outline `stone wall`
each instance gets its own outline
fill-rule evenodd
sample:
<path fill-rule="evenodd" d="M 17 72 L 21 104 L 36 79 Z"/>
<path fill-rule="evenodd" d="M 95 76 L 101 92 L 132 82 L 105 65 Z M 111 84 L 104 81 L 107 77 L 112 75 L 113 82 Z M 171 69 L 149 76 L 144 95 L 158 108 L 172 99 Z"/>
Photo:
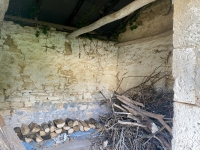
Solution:
<path fill-rule="evenodd" d="M 199 53 L 200 47 L 200 0 L 174 0 L 174 29 L 173 42 L 174 46 L 173 55 L 173 75 L 175 79 L 175 83 L 174 90 L 175 93 L 174 98 L 174 107 L 173 134 L 173 143 L 172 150 L 200 150 L 200 131 L 200 96 L 199 92 L 200 86 L 200 79 L 199 81 L 200 73 Z"/>
<path fill-rule="evenodd" d="M 0 49 L 0 69 L 0 109 L 7 112 L 1 112 L 5 115 L 9 113 L 7 110 L 11 108 L 31 108 L 35 111 L 41 110 L 54 110 L 57 108 L 63 109 L 71 115 L 75 112 L 83 113 L 81 116 L 85 113 L 84 110 L 88 110 L 86 116 L 89 117 L 92 115 L 90 111 L 94 112 L 94 110 L 103 112 L 103 111 L 107 112 L 97 104 L 99 101 L 104 99 L 98 91 L 102 91 L 107 98 L 110 98 L 116 87 L 117 81 L 116 83 L 117 51 L 119 49 L 114 47 L 112 42 L 106 42 L 79 38 L 69 42 L 65 39 L 66 33 L 56 31 L 52 28 L 50 32 L 46 35 L 41 32 L 38 38 L 35 32 L 40 30 L 32 27 L 22 27 L 11 22 L 5 22 L 1 32 Z"/>
<path fill-rule="evenodd" d="M 5 21 L 2 30 L 0 44 L 0 64 L 1 68 L 0 73 L 0 112 L 4 117 L 7 123 L 16 126 L 21 123 L 27 123 L 34 121 L 39 123 L 61 117 L 65 118 L 67 117 L 81 119 L 86 119 L 90 117 L 98 118 L 99 113 L 107 113 L 109 110 L 106 105 L 99 105 L 99 102 L 105 98 L 98 91 L 102 91 L 107 98 L 110 98 L 119 85 L 121 80 L 124 79 L 120 86 L 119 90 L 123 91 L 133 86 L 140 84 L 145 76 L 150 75 L 154 69 L 162 64 L 160 69 L 164 71 L 170 71 L 171 67 L 172 35 L 169 35 L 160 37 L 136 43 L 132 45 L 120 47 L 116 47 L 113 42 L 100 41 L 95 39 L 91 40 L 82 38 L 78 38 L 71 41 L 67 41 L 65 37 L 67 33 L 59 32 L 52 28 L 47 35 L 43 34 L 38 28 L 28 27 L 22 27 L 14 23 Z M 166 83 L 172 84 L 173 80 L 162 80 L 155 88 L 165 87 Z M 36 37 L 36 31 L 40 31 L 39 37 Z M 136 77 L 128 77 L 130 76 L 138 76 Z"/>

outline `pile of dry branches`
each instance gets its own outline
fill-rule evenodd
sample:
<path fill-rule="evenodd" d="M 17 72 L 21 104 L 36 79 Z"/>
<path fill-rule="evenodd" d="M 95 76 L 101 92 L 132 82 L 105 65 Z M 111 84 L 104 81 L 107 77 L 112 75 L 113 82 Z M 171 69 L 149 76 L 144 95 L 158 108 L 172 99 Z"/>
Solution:
<path fill-rule="evenodd" d="M 99 130 L 100 134 L 98 141 L 102 145 L 102 149 L 123 150 L 171 150 L 172 129 L 173 107 L 172 100 L 173 102 L 173 92 L 166 91 L 160 90 L 154 90 L 153 85 L 158 81 L 166 77 L 170 76 L 170 73 L 155 73 L 155 70 L 150 76 L 146 78 L 140 85 L 132 88 L 128 90 L 121 94 L 115 93 L 113 97 L 108 101 L 112 109 L 112 113 L 108 115 L 101 115 L 100 118 L 101 123 L 105 125 Z"/>

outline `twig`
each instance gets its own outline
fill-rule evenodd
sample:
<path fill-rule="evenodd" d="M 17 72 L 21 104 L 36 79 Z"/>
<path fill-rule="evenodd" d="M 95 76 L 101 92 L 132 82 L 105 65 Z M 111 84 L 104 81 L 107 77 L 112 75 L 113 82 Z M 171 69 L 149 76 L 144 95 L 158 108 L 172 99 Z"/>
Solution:
<path fill-rule="evenodd" d="M 145 107 L 143 104 L 130 99 L 129 98 L 124 96 L 123 94 L 123 96 L 117 95 L 117 99 L 119 99 L 121 101 L 125 101 L 129 103 L 143 107 Z"/>
<path fill-rule="evenodd" d="M 142 113 L 142 114 L 147 116 L 158 120 L 170 133 L 171 135 L 172 133 L 172 129 L 165 123 L 163 119 L 165 117 L 163 115 L 152 113 L 146 111 L 141 109 L 138 107 L 132 104 L 121 99 L 119 99 L 120 101 L 124 103 L 138 112 Z"/>
<path fill-rule="evenodd" d="M 124 112 L 127 112 L 125 109 L 118 105 L 114 103 L 113 102 L 113 106 L 117 108 L 118 108 Z"/>
<path fill-rule="evenodd" d="M 118 124 L 119 123 L 123 125 L 137 126 L 145 128 L 147 127 L 141 124 L 131 122 L 127 122 L 118 120 Z"/>

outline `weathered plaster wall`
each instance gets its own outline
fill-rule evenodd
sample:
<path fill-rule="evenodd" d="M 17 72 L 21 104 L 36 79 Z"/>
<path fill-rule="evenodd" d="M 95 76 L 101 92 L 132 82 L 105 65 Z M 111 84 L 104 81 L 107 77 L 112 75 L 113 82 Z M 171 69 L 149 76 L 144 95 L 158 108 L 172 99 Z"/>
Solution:
<path fill-rule="evenodd" d="M 134 24 L 138 24 L 139 22 L 142 24 L 138 25 L 138 28 L 133 30 L 133 32 L 130 28 L 130 27 L 129 23 L 126 28 L 126 32 L 119 35 L 119 41 L 122 42 L 138 39 L 150 36 L 159 34 L 167 31 L 172 29 L 173 25 L 173 18 L 172 20 L 173 12 L 173 7 L 171 4 L 171 0 L 157 0 L 157 1 L 149 5 L 148 5 L 141 10 L 137 19 L 135 20 L 137 21 L 132 23 Z"/>
<path fill-rule="evenodd" d="M 200 96 L 199 92 L 200 86 L 199 87 L 200 67 L 199 61 L 200 41 L 200 0 L 174 0 L 174 29 L 173 42 L 174 46 L 173 57 L 173 75 L 175 79 L 175 83 L 174 90 L 175 93 L 174 98 L 174 106 L 173 135 L 173 150 L 199 150 L 200 148 L 200 114 Z"/>
<path fill-rule="evenodd" d="M 19 108 L 33 108 L 33 110 L 46 109 L 46 107 L 50 110 L 55 108 L 65 109 L 69 114 L 77 111 L 81 112 L 86 111 L 91 115 L 90 110 L 102 111 L 106 111 L 97 104 L 94 104 L 105 98 L 98 91 L 102 91 L 107 98 L 111 97 L 112 93 L 116 87 L 116 82 L 117 52 L 117 48 L 114 47 L 112 42 L 105 42 L 94 40 L 91 41 L 86 39 L 76 39 L 70 42 L 65 39 L 66 33 L 54 31 L 50 31 L 47 36 L 41 33 L 39 37 L 35 37 L 36 29 L 32 27 L 22 27 L 11 22 L 5 22 L 1 32 L 0 49 L 0 99 L 0 109 Z M 89 103 L 93 103 L 90 107 Z"/>
<path fill-rule="evenodd" d="M 118 73 L 118 78 L 119 82 L 122 80 L 119 90 L 124 91 L 130 88 L 138 85 L 142 82 L 145 77 L 145 76 L 149 76 L 155 69 L 155 68 L 159 67 L 159 68 L 156 72 L 162 71 L 161 72 L 171 71 L 171 62 L 173 45 L 172 44 L 172 35 L 167 35 L 169 36 L 162 37 L 152 40 L 142 41 L 140 44 L 139 42 L 128 46 L 119 47 Z M 172 89 L 173 85 L 173 78 L 169 78 L 171 79 L 166 79 L 162 80 L 155 85 L 155 88 L 159 88 Z"/>
<path fill-rule="evenodd" d="M 3 26 L 3 22 L 4 16 L 7 10 L 9 2 L 9 0 L 0 0 L 0 33 L 1 31 L 1 27 Z"/>
<path fill-rule="evenodd" d="M 173 11 L 173 7 L 171 4 L 171 0 L 159 0 L 154 3 L 148 5 L 141 10 L 137 19 L 135 23 L 142 22 L 142 24 L 138 26 L 138 28 L 131 31 L 128 23 L 127 30 L 125 33 L 120 34 L 119 39 L 119 43 L 115 45 L 119 47 L 118 76 L 118 82 L 122 82 L 120 86 L 119 91 L 124 91 L 130 88 L 138 85 L 144 80 L 145 76 L 149 76 L 159 65 L 161 67 L 155 72 L 170 72 L 172 68 L 171 69 L 172 63 L 172 52 L 173 48 L 172 33 L 171 31 L 173 26 L 173 21 L 172 17 Z M 171 90 L 173 87 L 173 81 L 174 81 L 173 77 L 169 77 L 171 78 L 166 78 L 159 81 L 155 86 L 156 89 L 162 88 Z"/>

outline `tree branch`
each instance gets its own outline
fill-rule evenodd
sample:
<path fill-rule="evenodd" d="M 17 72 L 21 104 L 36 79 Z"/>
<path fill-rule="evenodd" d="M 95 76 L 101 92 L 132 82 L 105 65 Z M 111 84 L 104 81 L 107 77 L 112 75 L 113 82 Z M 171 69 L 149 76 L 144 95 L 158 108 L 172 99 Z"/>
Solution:
<path fill-rule="evenodd" d="M 120 19 L 126 16 L 127 16 L 132 13 L 136 10 L 152 2 L 157 1 L 155 0 L 136 0 L 134 1 L 128 5 L 116 12 L 106 16 L 91 24 L 85 27 L 79 29 L 71 33 L 66 37 L 69 39 L 71 39 L 76 37 L 80 35 L 94 30 L 104 25 L 109 23 Z"/>

